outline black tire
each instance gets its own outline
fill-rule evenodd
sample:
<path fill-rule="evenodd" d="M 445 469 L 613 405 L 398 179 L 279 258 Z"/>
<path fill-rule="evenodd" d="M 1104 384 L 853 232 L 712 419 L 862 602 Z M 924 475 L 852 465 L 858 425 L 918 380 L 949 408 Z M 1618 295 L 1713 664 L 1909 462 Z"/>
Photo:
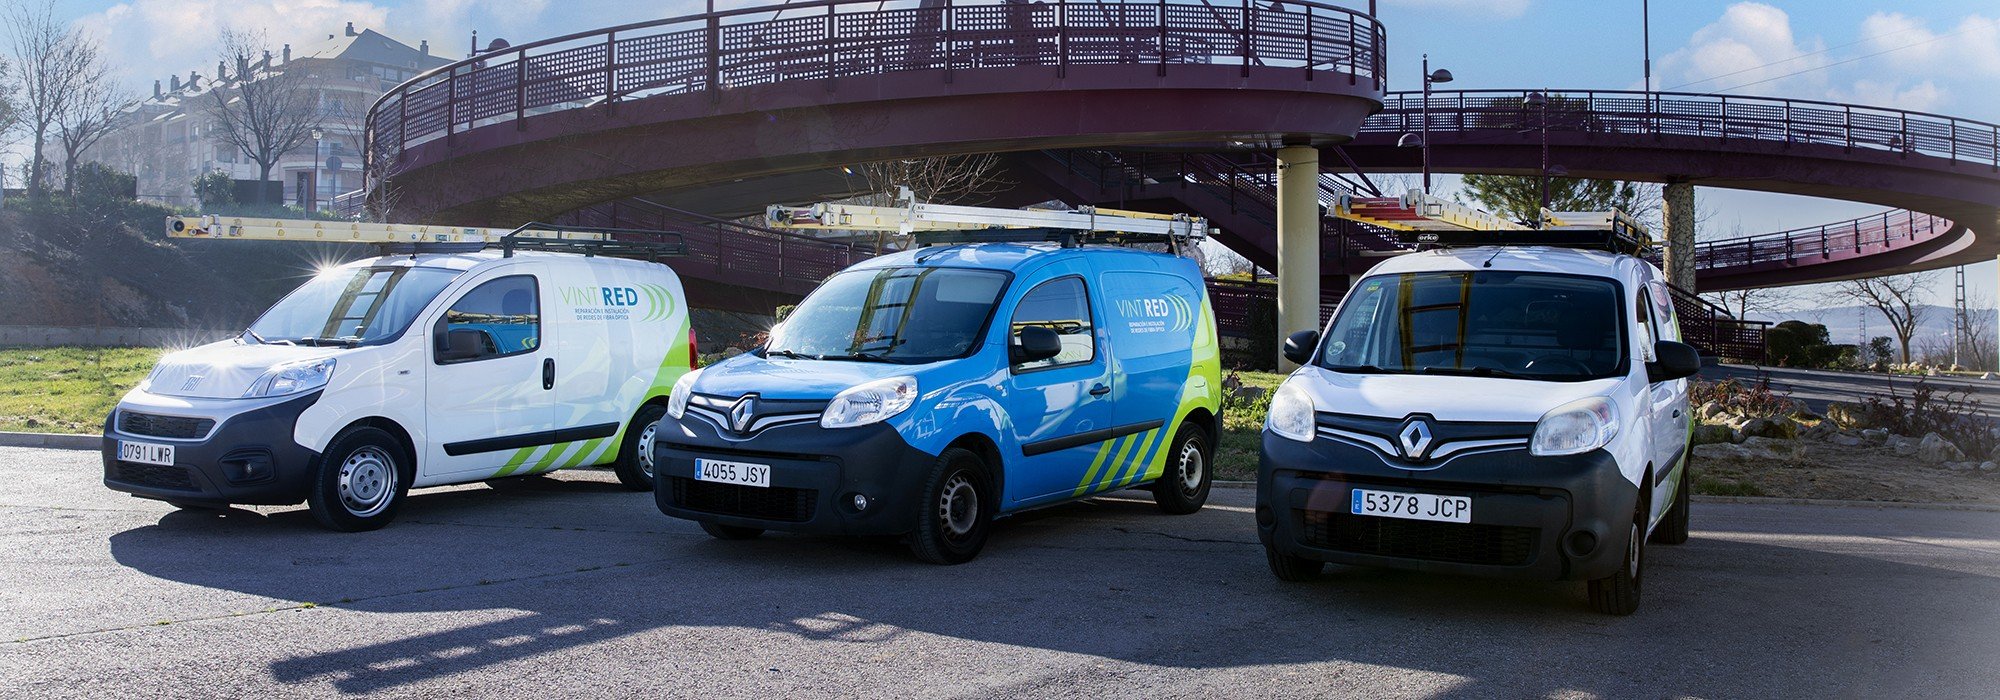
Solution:
<path fill-rule="evenodd" d="M 764 529 L 707 522 L 699 522 L 700 527 L 713 538 L 724 540 L 748 540 L 758 538 L 764 533 Z"/>
<path fill-rule="evenodd" d="M 1666 545 L 1677 545 L 1685 543 L 1689 538 L 1690 527 L 1689 508 L 1691 497 L 1691 465 L 1684 465 L 1676 487 L 1676 494 L 1669 510 L 1655 528 L 1650 538 L 1651 543 Z"/>
<path fill-rule="evenodd" d="M 1163 512 L 1173 515 L 1184 515 L 1199 512 L 1209 496 L 1213 481 L 1213 453 L 1209 446 L 1206 431 L 1191 422 L 1183 422 L 1178 428 L 1167 456 L 1165 470 L 1151 487 L 1157 505 Z"/>
<path fill-rule="evenodd" d="M 655 484 L 652 448 L 652 438 L 666 414 L 665 408 L 658 404 L 649 404 L 641 407 L 628 425 L 614 469 L 621 484 L 630 491 L 651 491 Z"/>
<path fill-rule="evenodd" d="M 334 440 L 319 460 L 307 500 L 311 513 L 322 526 L 336 531 L 355 532 L 379 529 L 392 521 L 407 492 L 414 465 L 410 464 L 406 447 L 393 435 L 379 428 L 363 427 L 345 432 Z"/>
<path fill-rule="evenodd" d="M 1625 554 L 1618 571 L 1613 576 L 1588 581 L 1588 590 L 1591 607 L 1599 613 L 1622 616 L 1633 614 L 1639 608 L 1644 559 L 1644 531 L 1637 520 L 1631 525 Z"/>
<path fill-rule="evenodd" d="M 988 538 L 998 493 L 993 493 L 986 463 L 976 454 L 963 448 L 949 448 L 938 456 L 924 484 L 915 514 L 916 521 L 909 539 L 909 547 L 919 559 L 932 564 L 951 565 L 964 563 L 976 557 Z"/>
<path fill-rule="evenodd" d="M 1266 544 L 1265 548 L 1270 569 L 1279 580 L 1289 582 L 1306 582 L 1316 580 L 1324 570 L 1325 562 L 1284 554 L 1274 546 Z"/>

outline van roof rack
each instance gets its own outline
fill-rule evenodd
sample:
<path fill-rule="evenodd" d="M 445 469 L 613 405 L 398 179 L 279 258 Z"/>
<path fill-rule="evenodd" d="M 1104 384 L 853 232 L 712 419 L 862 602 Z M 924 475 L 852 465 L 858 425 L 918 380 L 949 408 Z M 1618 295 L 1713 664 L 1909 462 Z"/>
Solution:
<path fill-rule="evenodd" d="M 1330 211 L 1333 216 L 1395 230 L 1401 243 L 1455 247 L 1507 245 L 1565 247 L 1602 250 L 1629 255 L 1643 255 L 1656 246 L 1646 227 L 1628 214 L 1617 210 L 1589 212 L 1559 212 L 1542 209 L 1536 223 L 1512 222 L 1489 213 L 1427 195 L 1416 189 L 1398 197 L 1376 198 L 1341 197 Z"/>
<path fill-rule="evenodd" d="M 686 255 L 686 246 L 681 234 L 666 231 L 563 225 L 533 222 L 511 229 L 394 224 L 358 222 L 202 215 L 198 216 L 168 216 L 165 223 L 169 238 L 204 238 L 224 240 L 273 240 L 375 244 L 384 255 L 427 253 L 464 253 L 498 247 L 509 258 L 517 251 L 539 251 L 648 260 Z"/>
<path fill-rule="evenodd" d="M 917 245 L 1011 242 L 1032 243 L 1054 242 L 1070 247 L 1086 244 L 1128 245 L 1135 244 L 1166 244 L 1174 253 L 1209 236 L 1206 219 L 1179 214 L 1163 214 L 1082 206 L 1072 210 L 1019 209 L 934 204 L 919 202 L 907 187 L 899 187 L 897 199 L 903 206 L 873 206 L 828 202 L 799 207 L 774 205 L 766 209 L 766 224 L 774 228 L 861 231 L 889 231 L 910 235 Z"/>

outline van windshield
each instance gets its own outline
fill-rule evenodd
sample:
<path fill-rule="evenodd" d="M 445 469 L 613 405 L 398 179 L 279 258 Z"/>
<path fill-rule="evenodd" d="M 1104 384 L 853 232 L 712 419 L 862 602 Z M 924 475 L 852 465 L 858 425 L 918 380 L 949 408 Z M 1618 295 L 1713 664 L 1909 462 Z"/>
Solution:
<path fill-rule="evenodd" d="M 389 338 L 400 333 L 461 271 L 437 268 L 407 267 L 381 267 L 373 268 L 336 268 L 319 274 L 270 308 L 250 327 L 248 335 L 257 342 L 320 345 L 358 345 Z"/>
<path fill-rule="evenodd" d="M 797 306 L 773 335 L 766 349 L 767 356 L 836 360 L 920 363 L 961 357 L 973 351 L 1009 277 L 1005 272 L 960 268 L 900 267 L 849 271 L 832 276 Z"/>
<path fill-rule="evenodd" d="M 1618 289 L 1610 278 L 1484 270 L 1472 272 L 1433 272 L 1375 276 L 1362 280 L 1343 304 L 1322 345 L 1319 365 L 1337 372 L 1459 374 L 1576 382 L 1622 374 L 1626 367 Z"/>

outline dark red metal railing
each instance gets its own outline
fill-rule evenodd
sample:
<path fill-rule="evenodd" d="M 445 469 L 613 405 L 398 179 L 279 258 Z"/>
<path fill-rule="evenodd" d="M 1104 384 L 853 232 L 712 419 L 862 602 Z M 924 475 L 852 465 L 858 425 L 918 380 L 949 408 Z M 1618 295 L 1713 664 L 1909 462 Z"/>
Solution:
<path fill-rule="evenodd" d="M 1883 213 L 1841 222 L 1732 239 L 1703 242 L 1696 246 L 1696 266 L 1701 269 L 1737 267 L 1777 261 L 1794 262 L 1816 258 L 1823 259 L 1841 255 L 1879 252 L 1927 240 L 1946 233 L 1954 228 L 1954 222 L 1941 217 L 1905 210 L 1890 210 Z"/>
<path fill-rule="evenodd" d="M 626 199 L 588 207 L 561 216 L 556 223 L 663 231 L 679 234 L 687 246 L 686 255 L 671 262 L 678 274 L 690 278 L 801 295 L 833 273 L 875 255 L 870 248 L 696 214 L 639 199 Z"/>
<path fill-rule="evenodd" d="M 1312 1 L 1218 3 L 1207 0 L 1132 0 L 1014 3 L 947 0 L 942 6 L 921 6 L 912 0 L 821 0 L 723 10 L 582 32 L 493 51 L 429 71 L 385 93 L 368 111 L 370 158 L 397 158 L 405 148 L 483 126 L 521 120 L 530 115 L 589 107 L 663 94 L 706 93 L 716 98 L 728 89 L 770 83 L 930 70 L 949 83 L 955 72 L 997 68 L 1044 67 L 1061 79 L 1073 65 L 1153 65 L 1164 76 L 1176 65 L 1241 65 L 1246 76 L 1253 67 L 1298 69 L 1309 79 L 1340 79 L 1385 89 L 1385 31 L 1373 17 L 1353 9 Z"/>

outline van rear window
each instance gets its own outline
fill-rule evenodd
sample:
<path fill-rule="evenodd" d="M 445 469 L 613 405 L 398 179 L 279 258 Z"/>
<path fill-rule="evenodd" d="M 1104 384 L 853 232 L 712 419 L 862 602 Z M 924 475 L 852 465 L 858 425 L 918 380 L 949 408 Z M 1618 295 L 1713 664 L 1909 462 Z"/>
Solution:
<path fill-rule="evenodd" d="M 1627 364 L 1618 289 L 1610 278 L 1503 271 L 1409 273 L 1364 278 L 1348 296 L 1321 346 L 1320 365 L 1340 372 L 1462 374 L 1567 381 L 1601 378 L 1624 373 Z"/>

